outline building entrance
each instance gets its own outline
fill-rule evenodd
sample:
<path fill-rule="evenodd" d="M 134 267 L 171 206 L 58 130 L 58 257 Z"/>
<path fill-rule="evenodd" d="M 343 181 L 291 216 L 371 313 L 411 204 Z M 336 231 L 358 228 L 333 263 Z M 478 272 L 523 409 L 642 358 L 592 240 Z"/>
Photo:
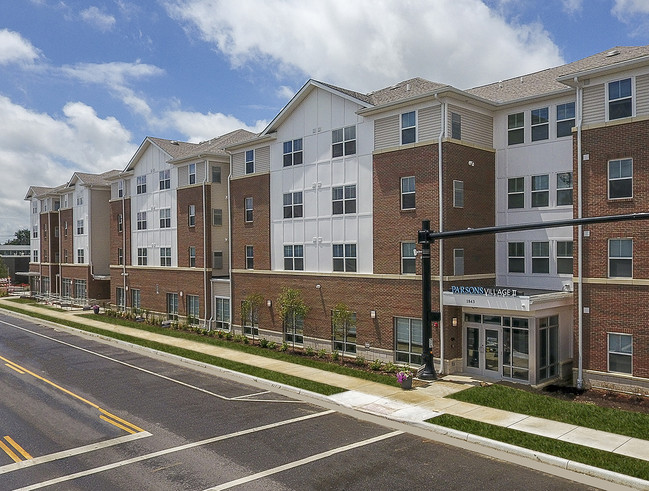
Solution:
<path fill-rule="evenodd" d="M 499 326 L 481 325 L 465 325 L 465 337 L 466 341 L 465 358 L 465 370 L 469 373 L 474 373 L 483 377 L 487 377 L 500 378 L 502 363 L 502 330 Z"/>

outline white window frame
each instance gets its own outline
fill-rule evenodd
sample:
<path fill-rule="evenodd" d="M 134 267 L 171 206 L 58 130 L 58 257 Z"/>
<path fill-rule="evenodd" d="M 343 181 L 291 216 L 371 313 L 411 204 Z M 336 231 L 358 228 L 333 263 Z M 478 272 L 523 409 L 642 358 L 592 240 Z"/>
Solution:
<path fill-rule="evenodd" d="M 560 172 L 556 174 L 556 206 L 573 206 L 573 175 L 572 170 L 568 172 Z M 565 195 L 568 196 L 569 194 L 569 203 L 564 201 L 568 201 L 566 198 L 561 197 Z M 567 179 L 562 176 L 568 176 Z"/>
<path fill-rule="evenodd" d="M 160 266 L 163 267 L 171 267 L 172 265 L 172 256 L 171 247 L 161 247 L 160 250 Z"/>
<path fill-rule="evenodd" d="M 159 171 L 159 189 L 162 190 L 170 189 L 171 185 L 170 180 L 170 171 L 171 170 L 167 169 L 165 170 Z"/>
<path fill-rule="evenodd" d="M 525 181 L 524 177 L 510 177 L 507 181 L 507 209 L 521 209 L 525 208 Z M 512 206 L 512 198 L 518 198 L 522 197 L 522 201 L 521 206 Z M 512 183 L 516 183 L 515 189 L 512 189 Z M 522 183 L 522 187 L 520 189 L 517 183 Z"/>
<path fill-rule="evenodd" d="M 557 270 L 557 274 L 569 274 L 571 277 L 573 274 L 574 263 L 573 246 L 573 241 L 556 241 L 556 254 Z M 570 271 L 562 271 L 564 268 L 562 263 L 568 264 L 568 260 L 570 265 Z"/>
<path fill-rule="evenodd" d="M 332 158 L 337 158 L 356 154 L 356 125 L 344 127 L 332 130 Z"/>
<path fill-rule="evenodd" d="M 303 194 L 301 190 L 296 192 L 283 193 L 283 219 L 296 218 L 303 218 Z"/>
<path fill-rule="evenodd" d="M 250 223 L 253 222 L 254 214 L 254 204 L 253 197 L 245 197 L 244 200 L 244 219 L 246 223 Z"/>
<path fill-rule="evenodd" d="M 78 220 L 77 221 L 76 235 L 83 235 L 84 233 L 84 220 L 82 219 Z M 46 227 L 45 230 L 46 232 Z"/>
<path fill-rule="evenodd" d="M 525 243 L 518 241 L 512 241 L 507 243 L 508 265 L 508 274 L 525 274 Z M 514 261 L 518 264 L 522 260 L 523 267 L 521 271 L 512 271 L 512 261 Z M 521 251 L 519 250 L 522 246 L 522 256 L 520 253 Z M 512 245 L 516 250 L 512 251 Z"/>
<path fill-rule="evenodd" d="M 556 134 L 557 138 L 561 138 L 573 135 L 572 134 L 572 129 L 575 125 L 575 102 L 567 102 L 569 103 L 559 104 L 556 107 Z M 564 133 L 565 131 L 564 127 L 566 123 L 570 124 L 570 131 L 565 134 L 559 134 L 563 131 Z M 562 129 L 560 132 L 560 126 Z"/>
<path fill-rule="evenodd" d="M 189 185 L 197 184 L 196 183 L 196 163 L 190 163 L 188 167 L 188 181 Z"/>
<path fill-rule="evenodd" d="M 530 114 L 531 116 L 531 141 L 539 141 L 548 140 L 550 136 L 550 128 L 549 107 L 545 107 L 532 109 Z M 540 135 L 534 133 L 541 133 Z"/>
<path fill-rule="evenodd" d="M 356 184 L 349 185 L 337 186 L 332 187 L 332 215 L 355 214 L 357 210 L 356 207 Z"/>
<path fill-rule="evenodd" d="M 621 159 L 612 159 L 607 162 L 607 171 L 608 183 L 607 187 L 608 197 L 609 200 L 626 199 L 633 199 L 633 158 L 623 158 Z M 619 182 L 622 181 L 630 181 L 631 190 L 630 195 L 611 197 L 611 187 L 615 182 Z M 626 162 L 630 163 L 630 173 L 628 176 L 623 167 Z M 611 172 L 611 168 L 612 164 L 618 164 L 619 176 L 617 172 Z M 610 177 L 613 173 L 616 177 Z"/>
<path fill-rule="evenodd" d="M 465 269 L 465 264 L 464 260 L 465 256 L 463 248 L 454 248 L 453 251 L 454 276 L 463 276 Z"/>
<path fill-rule="evenodd" d="M 633 278 L 633 238 L 612 238 L 608 240 L 608 278 Z M 611 272 L 613 261 L 624 262 L 630 262 L 630 274 L 622 276 L 613 276 Z M 629 255 L 622 255 L 623 253 L 622 249 L 623 245 L 630 245 L 631 251 Z"/>
<path fill-rule="evenodd" d="M 137 251 L 137 262 L 138 266 L 146 266 L 148 263 L 148 250 L 145 246 L 145 248 L 138 248 Z"/>
<path fill-rule="evenodd" d="M 633 374 L 633 335 L 626 333 L 619 333 L 607 332 L 607 369 L 609 372 L 620 373 L 625 373 L 631 375 Z M 616 356 L 621 356 L 630 358 L 630 371 L 615 371 L 611 369 L 611 355 Z M 630 338 L 630 343 L 625 343 L 625 345 L 630 346 L 630 350 L 623 351 L 617 347 L 622 343 L 611 343 L 613 335 L 619 339 L 624 338 Z M 613 344 L 617 346 L 610 346 Z"/>
<path fill-rule="evenodd" d="M 304 246 L 300 244 L 290 245 L 284 245 L 284 270 L 289 271 L 304 271 Z"/>
<path fill-rule="evenodd" d="M 635 116 L 635 103 L 634 105 L 635 86 L 633 77 L 626 77 L 626 78 L 610 81 L 606 85 L 606 115 L 607 121 L 615 121 L 615 120 L 627 118 Z M 630 109 L 630 114 L 613 118 L 611 116 L 611 103 L 615 104 L 627 100 L 629 100 L 631 108 Z M 611 89 L 613 84 L 619 84 L 627 80 L 629 81 L 630 89 L 630 94 L 612 99 L 613 94 Z"/>
<path fill-rule="evenodd" d="M 171 208 L 164 208 L 159 210 L 160 216 L 160 228 L 171 228 Z"/>
<path fill-rule="evenodd" d="M 245 166 L 244 171 L 246 175 L 255 173 L 255 161 L 254 157 L 255 151 L 253 150 L 246 150 L 244 153 L 244 158 Z"/>
<path fill-rule="evenodd" d="M 246 245 L 245 248 L 245 269 L 250 269 L 250 270 L 254 269 L 254 246 L 250 245 Z"/>
<path fill-rule="evenodd" d="M 303 150 L 304 150 L 302 137 L 297 139 L 291 140 L 283 142 L 283 167 L 287 167 L 292 166 L 303 164 Z"/>
<path fill-rule="evenodd" d="M 549 241 L 532 241 L 531 245 L 532 251 L 531 255 L 532 263 L 532 274 L 550 274 L 550 252 Z"/>
<path fill-rule="evenodd" d="M 189 246 L 188 250 L 189 266 L 190 267 L 196 267 L 196 247 L 194 246 Z"/>
<path fill-rule="evenodd" d="M 332 269 L 335 272 L 358 272 L 358 251 L 356 243 L 339 243 L 337 244 L 332 244 L 332 256 L 333 260 Z M 339 267 L 341 263 L 343 267 Z"/>
<path fill-rule="evenodd" d="M 464 180 L 453 180 L 453 207 L 458 208 L 464 208 Z"/>
<path fill-rule="evenodd" d="M 137 230 L 146 230 L 147 228 L 147 212 L 145 211 L 140 211 L 142 212 L 137 212 L 136 219 L 137 217 Z"/>
<path fill-rule="evenodd" d="M 188 226 L 191 227 L 195 227 L 196 223 L 196 207 L 194 204 L 190 204 L 189 206 L 188 204 Z"/>
<path fill-rule="evenodd" d="M 400 178 L 400 202 L 401 210 L 412 210 L 416 209 L 416 180 L 415 176 L 405 176 Z M 412 206 L 405 207 L 405 201 L 406 197 L 412 195 L 413 202 Z M 411 190 L 410 182 L 412 182 L 412 188 Z"/>
<path fill-rule="evenodd" d="M 417 143 L 417 111 L 409 111 L 409 112 L 401 114 L 400 119 L 400 137 L 401 145 L 412 144 Z"/>
<path fill-rule="evenodd" d="M 214 208 L 213 210 L 212 208 L 212 226 L 219 227 L 223 225 L 223 210 Z"/>
<path fill-rule="evenodd" d="M 507 124 L 507 142 L 508 146 L 516 145 L 525 143 L 525 112 L 519 112 L 517 113 L 513 113 L 508 115 Z M 513 135 L 518 136 L 520 133 L 522 137 L 519 142 L 517 137 L 512 143 Z"/>
<path fill-rule="evenodd" d="M 85 249 L 83 248 L 78 248 L 77 251 L 77 264 L 85 264 Z"/>
<path fill-rule="evenodd" d="M 406 275 L 412 275 L 416 274 L 416 242 L 400 242 L 401 258 L 401 274 Z"/>
<path fill-rule="evenodd" d="M 136 176 L 136 194 L 145 194 L 146 192 L 146 175 Z"/>
<path fill-rule="evenodd" d="M 549 207 L 549 195 L 550 197 L 549 186 L 550 181 L 548 173 L 541 175 L 535 175 L 531 176 L 531 199 L 530 206 L 533 208 Z M 540 205 L 538 200 L 542 200 Z"/>

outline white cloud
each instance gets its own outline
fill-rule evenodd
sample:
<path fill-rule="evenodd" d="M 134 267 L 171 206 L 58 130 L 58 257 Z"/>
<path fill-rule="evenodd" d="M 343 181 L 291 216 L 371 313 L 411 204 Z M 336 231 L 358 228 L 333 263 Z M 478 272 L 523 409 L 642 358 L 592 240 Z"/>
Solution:
<path fill-rule="evenodd" d="M 40 57 L 40 51 L 33 46 L 30 42 L 22 37 L 19 33 L 5 29 L 0 30 L 0 65 L 4 65 L 12 63 L 32 63 Z"/>
<path fill-rule="evenodd" d="M 57 186 L 66 182 L 75 171 L 99 173 L 112 169 L 123 169 L 138 147 L 130 142 L 132 135 L 114 118 L 100 119 L 92 108 L 80 102 L 66 104 L 63 110 L 64 117 L 58 119 L 46 114 L 34 112 L 14 103 L 7 97 L 0 96 L 0 149 L 0 169 L 4 170 L 2 174 L 3 184 L 0 188 L 0 237 L 11 236 L 17 229 L 29 226 L 29 206 L 23 199 L 30 185 L 43 186 Z"/>
<path fill-rule="evenodd" d="M 187 141 L 196 143 L 201 141 L 205 141 L 238 129 L 244 129 L 256 133 L 260 132 L 267 126 L 268 122 L 264 121 L 257 121 L 253 127 L 249 126 L 233 116 L 220 113 L 209 113 L 207 114 L 177 110 L 173 110 L 166 113 L 163 119 L 160 123 L 169 127 L 173 127 L 187 136 Z"/>
<path fill-rule="evenodd" d="M 228 56 L 233 66 L 238 67 L 254 63 L 272 63 L 280 79 L 284 74 L 297 71 L 311 77 L 361 91 L 375 90 L 404 79 L 416 76 L 465 88 L 558 65 L 563 63 L 558 47 L 552 42 L 548 33 L 538 24 L 511 24 L 479 0 L 462 0 L 426 2 L 404 0 L 396 4 L 390 0 L 336 0 L 310 3 L 306 9 L 302 0 L 287 0 L 275 2 L 208 0 L 167 0 L 167 10 L 172 17 L 185 23 L 190 30 Z"/>
<path fill-rule="evenodd" d="M 282 85 L 283 86 L 280 86 L 276 92 L 277 96 L 281 99 L 285 99 L 288 100 L 292 98 L 296 93 L 296 90 L 290 87 Z"/>
<path fill-rule="evenodd" d="M 562 6 L 563 11 L 569 14 L 573 14 L 582 11 L 583 7 L 583 0 L 562 0 L 563 8 Z"/>
<path fill-rule="evenodd" d="M 80 12 L 80 16 L 82 20 L 95 27 L 103 32 L 111 31 L 114 26 L 116 21 L 114 16 L 102 12 L 99 8 L 92 6 Z"/>

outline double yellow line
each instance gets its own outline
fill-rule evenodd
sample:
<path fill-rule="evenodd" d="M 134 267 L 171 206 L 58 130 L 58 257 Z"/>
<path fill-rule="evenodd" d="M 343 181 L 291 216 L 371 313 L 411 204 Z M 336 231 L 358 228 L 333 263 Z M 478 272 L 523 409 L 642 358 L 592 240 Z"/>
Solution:
<path fill-rule="evenodd" d="M 11 458 L 16 462 L 22 461 L 21 457 L 17 455 L 16 451 L 26 460 L 34 458 L 28 453 L 17 443 L 9 436 L 5 436 L 4 439 L 9 445 L 0 439 L 0 448 Z M 9 447 L 13 447 L 13 449 Z"/>

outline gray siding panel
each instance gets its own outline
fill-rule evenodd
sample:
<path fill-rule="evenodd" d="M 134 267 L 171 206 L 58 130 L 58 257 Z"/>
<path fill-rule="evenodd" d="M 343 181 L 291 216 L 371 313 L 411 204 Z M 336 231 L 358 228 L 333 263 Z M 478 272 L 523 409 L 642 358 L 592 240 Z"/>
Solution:
<path fill-rule="evenodd" d="M 270 172 L 270 146 L 267 146 L 255 149 L 255 173 L 265 173 Z"/>
<path fill-rule="evenodd" d="M 245 175 L 245 152 L 240 152 L 232 155 L 232 177 L 241 177 Z"/>
<path fill-rule="evenodd" d="M 649 114 L 649 75 L 641 75 L 636 78 L 636 116 L 643 116 Z"/>
<path fill-rule="evenodd" d="M 374 136 L 374 146 L 375 150 L 399 146 L 400 142 L 399 125 L 399 115 L 395 115 L 385 118 L 375 120 Z"/>
<path fill-rule="evenodd" d="M 438 137 L 441 129 L 441 122 L 440 105 L 420 109 L 418 112 L 418 137 L 417 141 L 425 141 L 439 138 Z"/>
<path fill-rule="evenodd" d="M 461 133 L 462 141 L 470 144 L 484 147 L 493 148 L 493 117 L 453 105 L 449 105 L 447 125 L 447 135 L 451 137 L 451 126 L 452 122 L 451 113 L 458 113 L 461 117 Z"/>
<path fill-rule="evenodd" d="M 583 123 L 586 124 L 601 123 L 605 121 L 605 89 L 604 84 L 590 87 L 585 87 L 583 93 Z"/>

